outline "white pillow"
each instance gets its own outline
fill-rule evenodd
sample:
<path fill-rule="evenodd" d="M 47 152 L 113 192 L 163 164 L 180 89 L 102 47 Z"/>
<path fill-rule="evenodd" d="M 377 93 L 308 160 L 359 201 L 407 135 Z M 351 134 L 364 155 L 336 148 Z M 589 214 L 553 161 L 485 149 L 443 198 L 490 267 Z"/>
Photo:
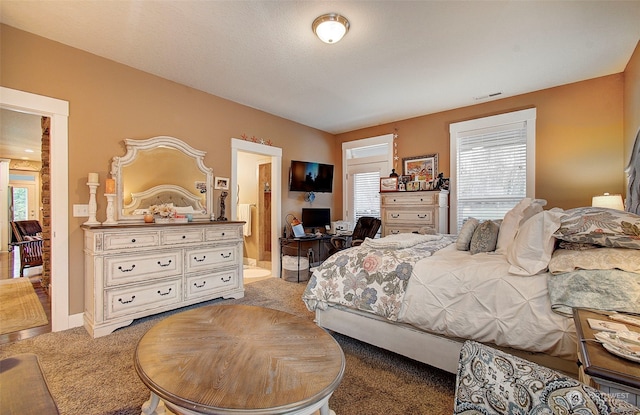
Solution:
<path fill-rule="evenodd" d="M 531 276 L 547 270 L 555 245 L 556 240 L 552 235 L 559 229 L 563 212 L 552 210 L 538 213 L 525 222 L 519 229 L 513 242 L 509 247 L 507 251 L 507 259 L 510 264 L 509 272 L 513 274 L 525 276 Z"/>
<path fill-rule="evenodd" d="M 525 209 L 530 206 L 533 201 L 531 198 L 523 198 L 516 206 L 506 213 L 500 227 L 496 248 L 496 253 L 506 254 L 508 248 L 515 238 L 517 231 Z"/>

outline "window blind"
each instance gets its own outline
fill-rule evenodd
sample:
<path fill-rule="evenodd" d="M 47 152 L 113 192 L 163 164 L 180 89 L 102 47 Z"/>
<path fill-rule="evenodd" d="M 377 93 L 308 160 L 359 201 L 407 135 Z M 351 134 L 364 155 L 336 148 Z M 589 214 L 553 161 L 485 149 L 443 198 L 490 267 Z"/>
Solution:
<path fill-rule="evenodd" d="M 360 217 L 367 216 L 380 217 L 380 173 L 376 171 L 374 172 L 355 173 L 351 176 L 354 182 L 354 210 L 355 216 L 353 220 L 354 225 Z"/>
<path fill-rule="evenodd" d="M 457 229 L 459 229 L 466 218 L 473 217 L 481 220 L 501 218 L 527 194 L 527 121 L 457 133 L 457 169 L 456 173 L 457 183 Z"/>

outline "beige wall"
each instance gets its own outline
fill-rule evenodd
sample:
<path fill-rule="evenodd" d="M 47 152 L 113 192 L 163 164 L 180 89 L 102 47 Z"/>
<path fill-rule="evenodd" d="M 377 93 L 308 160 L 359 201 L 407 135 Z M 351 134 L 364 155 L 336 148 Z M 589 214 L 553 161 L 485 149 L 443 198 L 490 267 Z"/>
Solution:
<path fill-rule="evenodd" d="M 546 199 L 550 205 L 565 208 L 590 205 L 592 196 L 603 192 L 624 193 L 623 154 L 623 74 L 608 76 L 444 112 L 414 118 L 341 134 L 336 136 L 335 157 L 339 155 L 342 142 L 390 133 L 397 129 L 398 136 L 397 143 L 399 160 L 396 169 L 399 174 L 402 169 L 402 157 L 439 153 L 439 169 L 447 178 L 450 174 L 449 127 L 451 123 L 533 107 L 537 108 L 536 165 L 536 197 Z"/>
<path fill-rule="evenodd" d="M 271 140 L 273 145 L 283 149 L 283 185 L 288 184 L 288 167 L 291 159 L 310 159 L 321 162 L 332 162 L 334 141 L 332 135 L 192 89 L 64 45 L 3 25 L 0 28 L 0 82 L 2 86 L 68 101 L 70 110 L 69 122 L 69 206 L 87 203 L 89 195 L 86 180 L 88 172 L 98 172 L 103 182 L 108 171 L 111 157 L 125 155 L 123 139 L 128 138 L 138 139 L 161 135 L 178 137 L 197 149 L 206 151 L 205 164 L 213 168 L 215 176 L 231 177 L 231 137 L 240 138 L 242 134 Z M 87 218 L 74 218 L 69 211 L 69 233 L 70 271 L 69 280 L 70 314 L 83 312 L 83 268 L 82 231 L 80 226 Z M 283 216 L 288 212 L 299 212 L 303 205 L 302 194 L 285 191 L 282 197 Z M 316 199 L 315 206 L 335 208 L 331 194 Z M 100 202 L 98 220 L 105 220 L 104 198 Z M 216 190 L 214 202 L 220 194 Z M 55 136 L 51 144 L 55 147 Z"/>
<path fill-rule="evenodd" d="M 640 43 L 639 41 L 631 58 L 625 69 L 624 76 L 625 83 L 624 90 L 624 154 L 625 166 L 628 165 L 630 158 L 634 142 L 640 128 Z"/>

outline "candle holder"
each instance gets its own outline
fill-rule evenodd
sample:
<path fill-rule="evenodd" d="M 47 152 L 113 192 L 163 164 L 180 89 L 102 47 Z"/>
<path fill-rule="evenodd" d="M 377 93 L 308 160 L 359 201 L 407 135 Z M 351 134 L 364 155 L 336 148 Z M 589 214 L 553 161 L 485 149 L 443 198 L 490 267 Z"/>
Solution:
<path fill-rule="evenodd" d="M 83 225 L 98 225 L 102 224 L 96 219 L 97 208 L 96 197 L 96 193 L 99 183 L 97 182 L 90 182 L 86 183 L 89 187 L 90 195 L 88 207 L 89 211 L 89 219 Z"/>
<path fill-rule="evenodd" d="M 104 196 L 105 196 L 107 200 L 107 205 L 106 212 L 107 220 L 101 224 L 105 225 L 114 225 L 118 223 L 114 218 L 114 199 L 116 195 L 117 194 L 111 193 L 105 193 Z"/>

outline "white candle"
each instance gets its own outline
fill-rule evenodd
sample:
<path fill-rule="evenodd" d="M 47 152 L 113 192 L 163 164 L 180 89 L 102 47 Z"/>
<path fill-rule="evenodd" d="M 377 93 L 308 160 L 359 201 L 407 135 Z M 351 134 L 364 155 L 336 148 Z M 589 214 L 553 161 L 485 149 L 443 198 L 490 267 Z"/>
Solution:
<path fill-rule="evenodd" d="M 88 178 L 88 182 L 91 183 L 99 183 L 99 177 L 98 173 L 89 173 Z"/>

